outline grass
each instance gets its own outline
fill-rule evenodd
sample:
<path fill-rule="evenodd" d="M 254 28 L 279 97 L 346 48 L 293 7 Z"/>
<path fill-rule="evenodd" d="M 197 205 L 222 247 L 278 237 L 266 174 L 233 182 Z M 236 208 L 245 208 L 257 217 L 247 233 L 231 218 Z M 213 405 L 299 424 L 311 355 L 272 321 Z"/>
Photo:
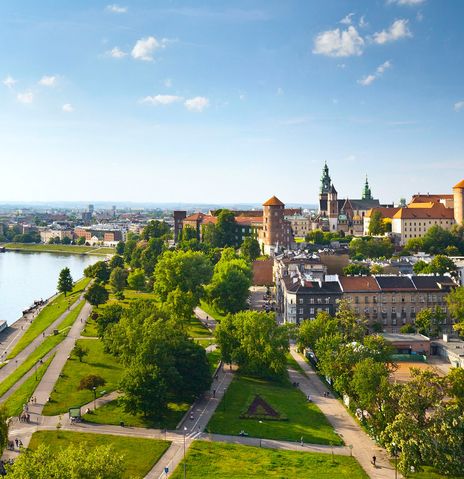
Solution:
<path fill-rule="evenodd" d="M 308 443 L 342 445 L 342 441 L 319 409 L 314 403 L 310 403 L 299 389 L 293 387 L 288 380 L 276 382 L 236 375 L 208 425 L 209 432 L 224 434 L 237 435 L 243 430 L 253 437 L 292 441 L 300 441 L 301 437 Z M 257 393 L 283 416 L 288 420 L 264 420 L 260 423 L 257 419 L 241 419 L 240 415 L 245 412 Z"/>
<path fill-rule="evenodd" d="M 51 395 L 51 400 L 44 406 L 43 415 L 55 415 L 67 412 L 70 407 L 80 406 L 93 400 L 93 392 L 86 390 L 78 390 L 79 383 L 82 378 L 90 374 L 98 375 L 102 377 L 106 380 L 106 384 L 97 393 L 103 390 L 109 392 L 116 390 L 122 373 L 122 367 L 113 356 L 104 352 L 103 347 L 103 343 L 99 340 L 82 339 L 76 342 L 88 350 L 88 354 L 81 363 L 77 358 L 72 356 L 66 363 Z"/>
<path fill-rule="evenodd" d="M 438 473 L 432 468 L 427 466 L 423 466 L 423 471 L 411 474 L 407 474 L 405 477 L 409 479 L 463 479 L 464 475 L 456 476 L 452 475 L 448 476 Z"/>
<path fill-rule="evenodd" d="M 218 478 L 238 479 L 261 478 L 269 478 L 284 479 L 289 478 L 312 479 L 368 479 L 368 477 L 354 457 L 335 455 L 333 459 L 329 454 L 289 451 L 269 449 L 222 443 L 202 441 L 194 441 L 189 449 L 186 460 L 186 468 L 187 476 L 191 479 Z M 172 479 L 183 479 L 183 464 L 181 463 L 172 475 Z"/>
<path fill-rule="evenodd" d="M 306 377 L 307 375 L 303 368 L 300 365 L 293 357 L 290 353 L 289 351 L 286 356 L 287 360 L 287 367 L 297 371 Z"/>
<path fill-rule="evenodd" d="M 219 322 L 223 320 L 228 315 L 223 313 L 219 311 L 212 305 L 204 301 L 201 301 L 200 306 L 200 308 L 212 318 Z"/>
<path fill-rule="evenodd" d="M 13 416 L 17 416 L 23 411 L 23 405 L 27 403 L 32 396 L 36 388 L 49 366 L 54 356 L 54 355 L 49 358 L 37 369 L 37 373 L 30 376 L 7 400 L 3 404 L 6 408 L 9 417 Z"/>
<path fill-rule="evenodd" d="M 3 246 L 9 250 L 16 250 L 36 252 L 68 253 L 71 254 L 88 254 L 90 251 L 93 254 L 106 255 L 115 253 L 115 249 L 107 247 L 100 248 L 93 246 L 66 245 L 58 244 L 41 244 L 19 243 L 8 243 Z"/>
<path fill-rule="evenodd" d="M 187 330 L 187 332 L 191 338 L 211 338 L 213 335 L 209 329 L 207 329 L 199 319 L 193 316 L 190 321 Z"/>
<path fill-rule="evenodd" d="M 74 304 L 78 299 L 82 292 L 88 284 L 90 280 L 89 278 L 83 278 L 75 284 L 72 292 L 65 297 L 64 294 L 60 294 L 44 308 L 34 320 L 13 349 L 8 355 L 8 359 L 14 358 L 18 354 L 24 349 L 38 336 L 46 329 L 67 310 L 68 306 Z"/>
<path fill-rule="evenodd" d="M 213 338 L 206 338 L 202 339 L 195 339 L 195 342 L 200 345 L 204 348 L 206 348 L 211 345 L 216 343 L 216 340 Z"/>
<path fill-rule="evenodd" d="M 160 420 L 153 420 L 146 418 L 139 414 L 135 415 L 125 412 L 118 400 L 115 400 L 108 403 L 90 413 L 83 416 L 86 421 L 92 423 L 102 424 L 119 425 L 122 420 L 126 426 L 133 427 L 162 428 L 175 429 L 178 423 L 191 405 L 187 403 L 168 403 L 168 410 L 164 418 Z"/>
<path fill-rule="evenodd" d="M 81 333 L 82 336 L 89 337 L 98 337 L 97 326 L 95 320 L 90 319 L 90 316 L 87 321 L 84 329 Z"/>
<path fill-rule="evenodd" d="M 84 304 L 83 300 L 75 309 L 68 314 L 58 326 L 60 334 L 56 335 L 52 335 L 46 338 L 28 357 L 18 368 L 3 381 L 0 384 L 0 397 L 2 396 L 36 364 L 41 359 L 47 354 L 56 346 L 65 339 L 68 333 L 68 328 L 73 324 L 82 308 Z"/>
<path fill-rule="evenodd" d="M 53 452 L 67 447 L 71 444 L 78 445 L 85 443 L 90 449 L 102 445 L 112 445 L 113 449 L 116 453 L 124 456 L 124 469 L 123 478 L 128 479 L 140 479 L 144 477 L 159 460 L 164 453 L 169 448 L 170 443 L 165 441 L 150 439 L 98 434 L 61 431 L 40 431 L 34 433 L 29 444 L 29 449 L 35 449 L 41 444 L 47 444 Z"/>
<path fill-rule="evenodd" d="M 212 374 L 215 372 L 218 366 L 221 359 L 221 355 L 219 347 L 213 351 L 207 353 L 207 358 L 210 365 L 210 369 Z"/>

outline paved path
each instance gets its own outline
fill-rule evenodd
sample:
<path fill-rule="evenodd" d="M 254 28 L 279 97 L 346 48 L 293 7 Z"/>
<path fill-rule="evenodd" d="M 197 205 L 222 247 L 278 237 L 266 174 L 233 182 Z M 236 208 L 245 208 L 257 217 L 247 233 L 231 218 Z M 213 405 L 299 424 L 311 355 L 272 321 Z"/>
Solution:
<path fill-rule="evenodd" d="M 214 332 L 215 329 L 217 324 L 217 321 L 200 308 L 196 307 L 194 310 L 195 315 L 203 324 L 206 328 L 213 332 Z"/>
<path fill-rule="evenodd" d="M 290 371 L 290 380 L 298 382 L 301 390 L 306 395 L 310 395 L 314 403 L 318 406 L 337 432 L 342 438 L 347 446 L 351 445 L 353 455 L 358 461 L 371 479 L 395 479 L 395 473 L 394 468 L 389 462 L 386 452 L 380 447 L 366 434 L 355 420 L 350 415 L 342 404 L 336 399 L 332 397 L 324 397 L 322 394 L 328 390 L 312 368 L 308 364 L 292 347 L 291 352 L 292 356 L 306 373 L 306 377 L 300 373 L 295 371 Z M 371 463 L 371 459 L 374 454 L 377 459 L 377 465 L 375 468 Z M 402 477 L 399 473 L 397 477 Z"/>

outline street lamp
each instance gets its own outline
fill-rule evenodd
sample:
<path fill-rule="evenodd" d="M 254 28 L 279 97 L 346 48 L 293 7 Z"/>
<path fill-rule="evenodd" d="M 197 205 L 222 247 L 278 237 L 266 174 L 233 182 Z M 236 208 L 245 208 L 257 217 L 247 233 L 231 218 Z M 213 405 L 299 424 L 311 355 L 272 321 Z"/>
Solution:
<path fill-rule="evenodd" d="M 94 410 L 96 410 L 96 388 L 95 386 L 93 387 L 92 388 L 94 395 Z"/>
<path fill-rule="evenodd" d="M 185 459 L 186 451 L 186 435 L 187 427 L 184 426 L 184 435 L 183 440 L 184 438 L 183 445 L 183 456 L 184 468 L 183 466 L 184 474 L 184 479 L 186 479 L 186 457 Z"/>
<path fill-rule="evenodd" d="M 397 446 L 395 442 L 392 442 L 393 450 L 393 454 L 395 461 L 395 479 L 397 479 L 397 467 L 398 457 L 397 450 Z"/>

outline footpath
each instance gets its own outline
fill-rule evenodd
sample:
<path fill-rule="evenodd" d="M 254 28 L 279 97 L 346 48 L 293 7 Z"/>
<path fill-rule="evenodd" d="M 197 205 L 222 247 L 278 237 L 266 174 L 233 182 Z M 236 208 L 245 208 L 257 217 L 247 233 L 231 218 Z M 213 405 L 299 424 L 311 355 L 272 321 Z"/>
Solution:
<path fill-rule="evenodd" d="M 331 395 L 325 398 L 323 393 L 328 392 L 328 388 L 321 380 L 316 373 L 308 364 L 302 356 L 292 347 L 291 354 L 305 373 L 306 377 L 295 371 L 290 371 L 290 381 L 299 383 L 299 388 L 306 396 L 310 395 L 312 400 L 320 409 L 337 432 L 341 437 L 347 446 L 352 447 L 352 455 L 355 457 L 371 479 L 396 479 L 394 468 L 390 463 L 387 455 L 384 449 L 379 446 L 368 436 L 340 402 Z M 374 455 L 377 457 L 375 468 L 371 461 Z M 402 477 L 398 472 L 397 477 Z"/>

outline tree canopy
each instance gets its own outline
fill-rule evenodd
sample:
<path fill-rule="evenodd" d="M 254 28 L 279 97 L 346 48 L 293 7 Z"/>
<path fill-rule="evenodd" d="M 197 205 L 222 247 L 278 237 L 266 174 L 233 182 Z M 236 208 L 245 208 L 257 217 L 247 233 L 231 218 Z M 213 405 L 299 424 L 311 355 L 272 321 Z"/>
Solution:
<path fill-rule="evenodd" d="M 60 272 L 58 280 L 58 284 L 57 288 L 59 292 L 64 293 L 66 297 L 68 292 L 71 292 L 73 288 L 73 280 L 70 271 L 68 267 L 64 267 Z"/>

